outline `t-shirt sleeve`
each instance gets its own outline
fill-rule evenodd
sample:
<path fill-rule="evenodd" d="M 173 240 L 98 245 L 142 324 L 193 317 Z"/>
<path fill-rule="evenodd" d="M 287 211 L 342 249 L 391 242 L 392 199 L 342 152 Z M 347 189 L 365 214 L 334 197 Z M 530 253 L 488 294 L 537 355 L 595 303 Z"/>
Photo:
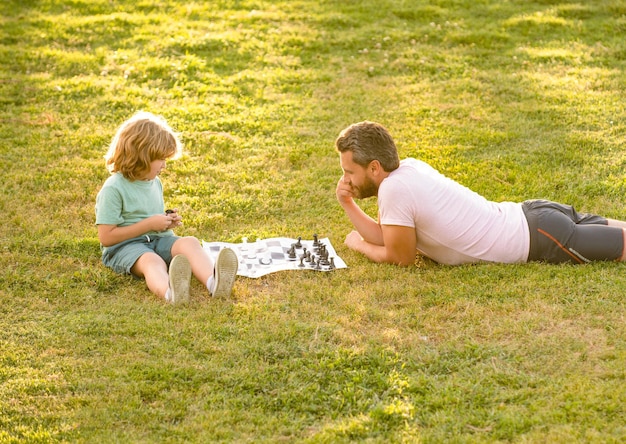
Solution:
<path fill-rule="evenodd" d="M 125 221 L 122 217 L 122 198 L 118 190 L 112 187 L 104 186 L 97 195 L 95 208 L 96 218 L 96 225 L 119 225 Z"/>
<path fill-rule="evenodd" d="M 385 225 L 393 225 L 409 227 L 415 228 L 414 213 L 411 202 L 411 195 L 407 186 L 400 181 L 390 180 L 385 180 L 379 189 L 378 200 L 380 224 Z"/>

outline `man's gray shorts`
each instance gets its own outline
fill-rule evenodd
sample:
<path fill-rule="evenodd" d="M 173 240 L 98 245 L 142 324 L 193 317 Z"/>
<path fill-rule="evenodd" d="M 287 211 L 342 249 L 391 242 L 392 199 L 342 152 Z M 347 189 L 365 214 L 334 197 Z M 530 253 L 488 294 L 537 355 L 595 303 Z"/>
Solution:
<path fill-rule="evenodd" d="M 553 263 L 561 263 L 565 262 L 580 263 L 602 260 L 616 260 L 622 257 L 624 245 L 623 232 L 622 228 L 608 226 L 607 219 L 599 216 L 585 213 L 578 214 L 572 206 L 544 200 L 530 200 L 522 203 L 522 207 L 529 224 L 530 236 L 530 250 L 528 261 L 543 261 Z"/>
<path fill-rule="evenodd" d="M 103 248 L 102 259 L 103 264 L 118 273 L 123 274 L 131 274 L 131 268 L 135 263 L 143 254 L 151 252 L 155 253 L 161 257 L 168 266 L 172 259 L 171 250 L 173 245 L 180 237 L 175 235 L 159 236 L 151 236 L 145 235 L 139 237 L 127 240 L 107 248 Z"/>

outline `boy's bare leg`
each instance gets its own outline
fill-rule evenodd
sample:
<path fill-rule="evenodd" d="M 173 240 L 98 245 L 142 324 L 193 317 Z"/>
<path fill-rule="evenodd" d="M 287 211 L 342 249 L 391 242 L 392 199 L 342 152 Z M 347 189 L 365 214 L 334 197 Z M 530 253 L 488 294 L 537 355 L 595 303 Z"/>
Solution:
<path fill-rule="evenodd" d="M 145 253 L 137 260 L 131 269 L 132 273 L 140 278 L 144 278 L 148 287 L 153 293 L 162 298 L 164 298 L 169 287 L 169 277 L 166 263 L 162 258 L 155 253 Z"/>
<path fill-rule="evenodd" d="M 191 266 L 193 275 L 204 285 L 206 285 L 209 278 L 213 275 L 214 265 L 213 261 L 197 239 L 194 237 L 182 237 L 173 244 L 171 254 L 174 256 L 181 254 L 186 256 Z"/>

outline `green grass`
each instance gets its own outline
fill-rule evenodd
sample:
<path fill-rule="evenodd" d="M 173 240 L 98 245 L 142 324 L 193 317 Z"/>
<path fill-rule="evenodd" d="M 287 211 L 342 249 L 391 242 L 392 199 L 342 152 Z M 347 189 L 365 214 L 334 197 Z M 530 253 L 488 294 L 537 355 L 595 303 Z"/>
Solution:
<path fill-rule="evenodd" d="M 605 263 L 582 266 L 516 265 L 440 266 L 425 260 L 408 269 L 374 264 L 342 246 L 349 225 L 333 194 L 341 170 L 332 144 L 341 128 L 364 119 L 383 122 L 395 136 L 402 157 L 417 156 L 493 200 L 551 199 L 624 220 L 626 116 L 626 1 L 510 0 L 207 1 L 9 0 L 0 3 L 0 246 L 4 264 L 0 272 L 0 442 L 529 442 L 623 442 L 626 438 L 626 272 L 621 264 Z M 180 208 L 186 225 L 177 233 L 221 242 L 280 236 L 310 238 L 314 232 L 329 237 L 350 268 L 332 273 L 284 272 L 254 280 L 237 279 L 233 301 L 211 300 L 196 282 L 190 306 L 173 308 L 156 299 L 140 281 L 114 274 L 101 265 L 93 211 L 95 196 L 107 174 L 102 156 L 118 125 L 140 108 L 161 114 L 181 133 L 187 156 L 169 164 L 162 177 L 167 205 Z M 377 204 L 370 199 L 362 204 L 374 216 Z"/>

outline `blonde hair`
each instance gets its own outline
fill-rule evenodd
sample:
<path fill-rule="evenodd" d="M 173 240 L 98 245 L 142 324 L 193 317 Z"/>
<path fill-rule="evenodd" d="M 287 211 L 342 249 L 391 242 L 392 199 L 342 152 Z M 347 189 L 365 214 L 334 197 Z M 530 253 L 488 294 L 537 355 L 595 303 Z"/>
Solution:
<path fill-rule="evenodd" d="M 111 173 L 119 172 L 126 178 L 130 180 L 137 180 L 150 170 L 150 163 L 155 160 L 180 158 L 182 151 L 182 146 L 178 136 L 167 123 L 163 117 L 142 111 L 137 113 L 121 125 L 113 139 L 105 156 L 106 166 Z"/>

